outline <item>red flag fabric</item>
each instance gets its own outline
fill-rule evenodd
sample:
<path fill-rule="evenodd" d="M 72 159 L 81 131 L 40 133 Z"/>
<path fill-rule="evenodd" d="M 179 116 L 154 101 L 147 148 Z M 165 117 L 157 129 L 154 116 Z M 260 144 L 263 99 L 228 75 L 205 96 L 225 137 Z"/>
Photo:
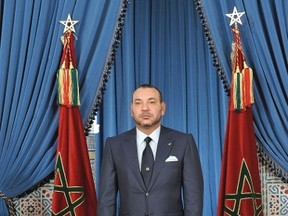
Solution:
<path fill-rule="evenodd" d="M 93 179 L 85 135 L 80 112 L 78 107 L 79 101 L 76 97 L 76 103 L 66 101 L 70 100 L 62 100 L 66 103 L 60 103 L 59 112 L 58 146 L 57 148 L 55 174 L 53 195 L 52 202 L 52 215 L 56 216 L 95 216 L 97 203 L 95 185 Z M 61 61 L 62 65 L 61 72 L 66 74 L 58 77 L 66 77 L 58 82 L 65 81 L 65 82 L 61 84 L 65 90 L 63 97 L 68 98 L 72 96 L 75 92 L 71 94 L 71 91 L 79 90 L 77 86 L 67 90 L 71 83 L 67 77 L 70 76 L 69 72 L 75 72 L 74 66 L 76 61 L 73 59 L 74 53 L 73 40 L 74 36 L 70 31 L 65 33 L 64 38 L 64 44 L 62 60 Z M 79 85 L 75 81 L 74 84 Z"/>
<path fill-rule="evenodd" d="M 224 151 L 223 155 L 220 185 L 218 201 L 218 209 L 217 214 L 218 216 L 235 215 L 247 216 L 256 215 L 263 215 L 262 209 L 261 190 L 256 147 L 254 132 L 252 111 L 251 108 L 247 108 L 246 111 L 238 113 L 233 111 L 229 111 L 228 116 L 226 133 Z"/>
<path fill-rule="evenodd" d="M 219 216 L 238 215 L 244 216 L 259 215 L 263 215 L 262 201 L 261 196 L 261 187 L 258 164 L 256 142 L 254 131 L 253 118 L 252 110 L 249 103 L 242 110 L 234 109 L 232 103 L 234 103 L 233 94 L 240 89 L 231 88 L 231 97 L 229 103 L 228 116 L 226 130 L 224 149 L 222 162 L 221 175 L 219 191 L 217 215 Z M 239 29 L 234 29 L 234 37 L 235 47 L 232 61 L 233 63 L 233 73 L 237 73 L 238 76 L 243 69 L 245 60 L 240 41 Z M 245 100 L 245 92 L 242 88 L 239 92 L 243 93 L 243 97 Z M 242 82 L 240 86 L 245 85 L 246 84 Z M 236 86 L 232 80 L 232 85 Z"/>

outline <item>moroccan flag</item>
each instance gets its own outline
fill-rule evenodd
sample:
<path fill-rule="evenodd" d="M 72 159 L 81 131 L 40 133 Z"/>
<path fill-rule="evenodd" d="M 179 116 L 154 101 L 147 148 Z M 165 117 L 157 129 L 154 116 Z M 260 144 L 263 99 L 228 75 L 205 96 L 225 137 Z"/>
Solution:
<path fill-rule="evenodd" d="M 234 30 L 234 39 L 232 59 L 233 77 L 230 97 L 226 132 L 223 157 L 218 202 L 217 216 L 224 216 L 233 215 L 250 216 L 263 215 L 261 192 L 261 188 L 255 139 L 253 121 L 253 115 L 251 107 L 254 100 L 251 90 L 251 74 L 248 74 L 248 78 L 245 80 L 246 75 L 244 74 L 248 71 L 250 73 L 252 69 L 248 69 L 245 63 L 245 57 L 242 49 L 239 30 L 238 31 L 237 24 Z"/>
<path fill-rule="evenodd" d="M 59 113 L 58 145 L 57 149 L 53 197 L 52 204 L 52 215 L 71 216 L 96 216 L 96 193 L 88 153 L 85 135 L 79 108 L 80 100 L 79 101 L 78 73 L 75 68 L 74 45 L 74 36 L 71 31 L 67 31 L 63 36 L 62 41 L 64 45 L 60 68 L 57 75 L 58 79 L 58 91 Z"/>

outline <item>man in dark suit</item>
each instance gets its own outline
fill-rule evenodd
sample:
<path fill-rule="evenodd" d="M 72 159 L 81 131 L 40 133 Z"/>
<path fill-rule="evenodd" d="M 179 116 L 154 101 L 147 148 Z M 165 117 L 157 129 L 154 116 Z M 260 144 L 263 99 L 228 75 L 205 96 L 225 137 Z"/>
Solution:
<path fill-rule="evenodd" d="M 165 112 L 166 106 L 162 99 L 162 95 L 159 89 L 151 85 L 143 84 L 134 91 L 131 107 L 131 114 L 134 119 L 136 124 L 136 128 L 114 137 L 107 138 L 101 167 L 99 196 L 97 214 L 99 216 L 115 216 L 117 211 L 122 216 L 143 216 L 147 215 L 160 216 L 201 216 L 203 203 L 203 179 L 198 152 L 192 135 L 184 133 L 164 127 L 161 123 L 161 119 Z M 119 191 L 119 203 L 117 203 L 117 195 Z M 150 137 L 148 142 L 145 142 L 147 136 Z"/>

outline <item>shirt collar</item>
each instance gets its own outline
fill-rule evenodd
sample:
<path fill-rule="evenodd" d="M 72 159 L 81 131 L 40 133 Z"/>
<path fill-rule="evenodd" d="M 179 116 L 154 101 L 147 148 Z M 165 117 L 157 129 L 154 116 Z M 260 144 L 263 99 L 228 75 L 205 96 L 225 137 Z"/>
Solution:
<path fill-rule="evenodd" d="M 146 134 L 141 131 L 136 127 L 137 139 L 138 140 L 142 142 L 148 135 L 155 143 L 158 143 L 161 129 L 161 125 L 160 124 L 158 128 L 157 128 L 149 135 Z"/>

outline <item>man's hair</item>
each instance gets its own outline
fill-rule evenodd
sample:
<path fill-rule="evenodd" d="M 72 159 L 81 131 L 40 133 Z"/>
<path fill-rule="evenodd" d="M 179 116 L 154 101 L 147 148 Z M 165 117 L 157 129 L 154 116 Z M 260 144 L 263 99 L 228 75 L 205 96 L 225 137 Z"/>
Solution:
<path fill-rule="evenodd" d="M 157 90 L 157 91 L 159 94 L 160 99 L 160 103 L 164 102 L 163 101 L 162 93 L 161 92 L 157 87 L 150 84 L 145 83 L 143 84 L 142 84 L 136 88 L 134 92 L 138 89 L 141 88 L 152 88 L 156 90 Z"/>

